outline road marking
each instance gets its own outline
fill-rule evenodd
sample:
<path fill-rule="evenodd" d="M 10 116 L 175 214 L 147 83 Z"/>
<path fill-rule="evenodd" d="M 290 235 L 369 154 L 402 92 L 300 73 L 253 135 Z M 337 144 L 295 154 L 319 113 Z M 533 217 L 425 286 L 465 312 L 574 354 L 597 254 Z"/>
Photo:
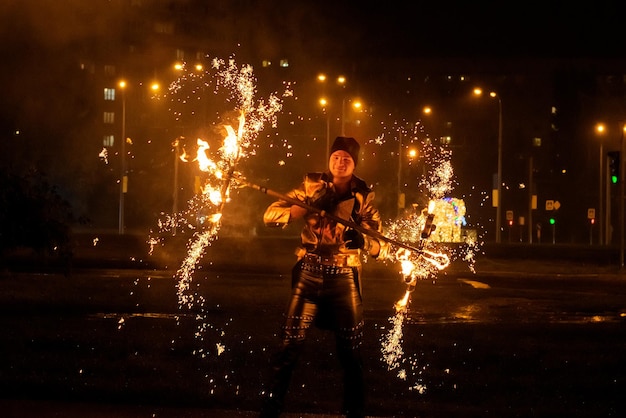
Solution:
<path fill-rule="evenodd" d="M 488 284 L 481 282 L 473 280 L 467 279 L 463 279 L 459 278 L 458 281 L 468 284 L 473 287 L 479 289 L 489 289 L 490 287 Z"/>

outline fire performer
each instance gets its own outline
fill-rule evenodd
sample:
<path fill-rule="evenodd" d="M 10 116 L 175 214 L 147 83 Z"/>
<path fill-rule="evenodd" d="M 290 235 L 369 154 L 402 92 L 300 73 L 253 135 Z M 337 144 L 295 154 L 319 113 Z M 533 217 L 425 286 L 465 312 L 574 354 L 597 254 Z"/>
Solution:
<path fill-rule="evenodd" d="M 301 235 L 302 246 L 297 251 L 298 260 L 292 271 L 292 294 L 286 311 L 280 347 L 272 361 L 273 378 L 262 408 L 261 417 L 277 417 L 281 413 L 293 370 L 301 353 L 308 329 L 314 324 L 323 329 L 331 330 L 335 333 L 337 354 L 344 372 L 343 383 L 344 387 L 343 412 L 349 417 L 363 417 L 365 404 L 363 366 L 360 351 L 364 326 L 361 289 L 361 254 L 365 253 L 375 258 L 384 259 L 389 251 L 389 244 L 326 217 L 325 212 L 352 222 L 362 227 L 382 233 L 382 224 L 380 214 L 373 204 L 374 194 L 363 180 L 353 174 L 357 163 L 360 146 L 353 137 L 337 137 L 332 145 L 329 161 L 329 171 L 307 174 L 301 186 L 286 195 L 319 210 L 315 212 L 282 200 L 276 201 L 268 207 L 264 215 L 264 223 L 269 226 L 284 226 L 300 218 L 305 222 Z"/>

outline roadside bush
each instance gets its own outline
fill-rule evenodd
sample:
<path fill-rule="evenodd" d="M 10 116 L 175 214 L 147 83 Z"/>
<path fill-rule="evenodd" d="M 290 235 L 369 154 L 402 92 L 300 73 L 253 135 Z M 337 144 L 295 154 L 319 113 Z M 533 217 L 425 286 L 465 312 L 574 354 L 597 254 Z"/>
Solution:
<path fill-rule="evenodd" d="M 42 256 L 47 257 L 51 255 L 56 256 L 65 263 L 69 263 L 72 255 L 71 228 L 75 220 L 70 205 L 46 179 L 43 174 L 36 170 L 32 170 L 22 174 L 17 174 L 4 170 L 0 170 L 0 255 L 4 255 L 11 251 L 22 248 L 30 248 Z"/>

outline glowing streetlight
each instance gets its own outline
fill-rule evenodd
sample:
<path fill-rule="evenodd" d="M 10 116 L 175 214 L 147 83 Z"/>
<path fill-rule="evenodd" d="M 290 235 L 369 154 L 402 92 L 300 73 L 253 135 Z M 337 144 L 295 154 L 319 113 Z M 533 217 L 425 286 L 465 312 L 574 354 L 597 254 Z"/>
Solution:
<path fill-rule="evenodd" d="M 502 104 L 501 97 L 495 92 L 490 92 L 489 96 L 498 100 L 498 156 L 496 182 L 497 182 L 495 191 L 493 198 L 493 204 L 496 208 L 496 243 L 501 243 L 501 211 L 502 203 L 501 205 L 502 182 L 502 127 Z M 473 92 L 478 96 L 482 95 L 482 89 L 476 87 Z"/>
<path fill-rule="evenodd" d="M 345 136 L 345 124 L 346 102 L 346 98 L 345 93 L 342 94 L 341 117 L 341 136 Z M 340 88 L 345 89 L 347 81 L 346 77 L 340 74 L 335 80 L 337 84 Z M 326 82 L 328 79 L 327 75 L 323 73 L 319 73 L 317 77 L 317 81 L 326 85 Z M 353 103 L 352 107 L 358 108 L 362 105 L 359 101 Z"/>
<path fill-rule="evenodd" d="M 132 144 L 126 133 L 126 90 L 128 83 L 124 80 L 119 80 L 118 85 L 121 91 L 122 101 L 122 127 L 120 147 L 120 178 L 119 203 L 118 234 L 125 234 L 125 196 L 128 190 L 128 177 L 126 159 L 127 155 L 126 146 L 127 142 Z M 159 82 L 153 82 L 150 86 L 151 92 L 156 93 L 160 88 Z"/>

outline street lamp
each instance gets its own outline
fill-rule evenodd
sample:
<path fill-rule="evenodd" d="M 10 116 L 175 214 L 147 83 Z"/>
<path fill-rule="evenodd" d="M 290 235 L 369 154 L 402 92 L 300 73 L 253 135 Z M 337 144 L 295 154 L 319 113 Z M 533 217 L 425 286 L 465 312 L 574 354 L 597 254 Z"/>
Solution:
<path fill-rule="evenodd" d="M 603 228 L 604 224 L 603 219 L 604 216 L 603 199 L 604 165 L 603 136 L 605 132 L 606 128 L 604 124 L 598 123 L 595 128 L 596 132 L 600 137 L 599 156 L 599 187 L 598 191 L 599 207 L 598 219 L 599 237 L 599 241 L 600 245 L 604 245 L 603 234 L 604 233 Z"/>
<path fill-rule="evenodd" d="M 619 166 L 619 240 L 619 265 L 620 269 L 624 269 L 624 153 L 626 150 L 624 144 L 624 138 L 626 131 L 626 123 L 621 122 L 622 134 L 619 147 L 620 148 L 619 159 L 620 159 Z"/>
<path fill-rule="evenodd" d="M 174 172 L 173 197 L 172 214 L 175 219 L 178 212 L 178 197 L 179 169 L 180 149 L 181 141 L 183 141 L 185 137 L 179 136 L 173 141 L 172 145 L 174 148 Z M 177 231 L 177 223 L 175 220 L 172 230 L 172 235 L 176 235 Z"/>
<path fill-rule="evenodd" d="M 502 104 L 501 97 L 495 92 L 490 92 L 490 97 L 498 99 L 498 154 L 496 182 L 497 182 L 495 192 L 493 198 L 493 204 L 496 208 L 496 243 L 501 243 L 501 209 L 502 205 L 501 201 L 502 185 L 502 133 L 503 129 L 502 116 Z M 480 96 L 483 91 L 479 88 L 474 88 L 474 94 Z"/>
<path fill-rule="evenodd" d="M 341 116 L 341 136 L 345 136 L 345 122 L 346 102 L 345 91 L 342 95 Z M 341 75 L 336 78 L 337 85 L 341 87 L 339 88 L 345 89 L 346 84 L 347 80 L 345 76 Z M 322 73 L 317 75 L 317 81 L 321 83 L 326 87 L 327 75 Z"/>
<path fill-rule="evenodd" d="M 126 137 L 126 93 L 125 95 L 126 82 L 122 80 L 118 83 L 122 93 L 122 125 L 120 157 L 121 155 L 120 171 L 119 205 L 118 233 L 121 235 L 124 234 L 125 227 L 124 222 L 124 201 L 127 188 L 126 161 L 125 155 L 126 151 L 125 149 Z"/>
<path fill-rule="evenodd" d="M 128 190 L 128 177 L 126 159 L 127 158 L 126 143 L 128 142 L 132 144 L 126 133 L 126 88 L 128 84 L 125 80 L 121 80 L 118 84 L 121 91 L 122 99 L 122 127 L 120 149 L 120 177 L 119 200 L 119 208 L 118 233 L 121 235 L 125 233 L 125 196 Z M 154 82 L 149 86 L 153 93 L 156 93 L 160 87 L 157 82 Z"/>
<path fill-rule="evenodd" d="M 397 183 L 397 211 L 396 216 L 399 217 L 402 209 L 406 206 L 406 195 L 402 191 L 402 182 L 403 158 L 405 155 L 404 151 L 403 142 L 403 130 L 398 130 L 398 160 Z M 406 153 L 406 157 L 412 160 L 418 157 L 419 153 L 417 149 L 413 148 L 408 148 Z"/>

